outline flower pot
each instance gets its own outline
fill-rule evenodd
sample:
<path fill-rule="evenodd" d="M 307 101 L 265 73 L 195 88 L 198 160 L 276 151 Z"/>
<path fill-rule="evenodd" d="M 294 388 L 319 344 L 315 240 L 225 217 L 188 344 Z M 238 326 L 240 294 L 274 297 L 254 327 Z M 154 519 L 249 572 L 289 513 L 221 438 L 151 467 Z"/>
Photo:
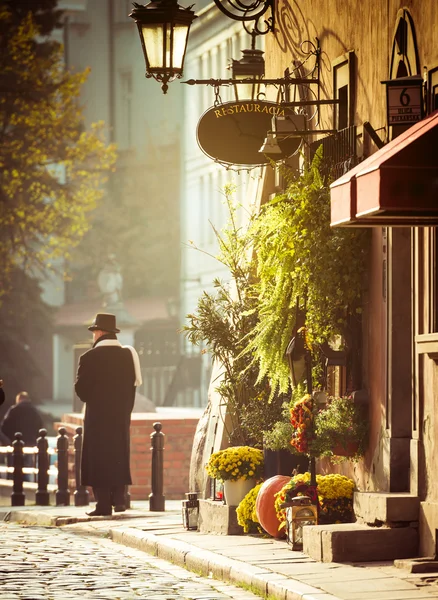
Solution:
<path fill-rule="evenodd" d="M 226 504 L 230 506 L 238 506 L 238 505 L 252 488 L 255 487 L 256 483 L 254 479 L 240 479 L 233 481 L 229 480 L 224 481 L 224 491 Z"/>
<path fill-rule="evenodd" d="M 344 444 L 346 445 L 340 444 L 337 445 L 332 449 L 333 455 L 338 456 L 351 457 L 355 455 L 358 451 L 359 447 L 359 442 L 355 441 L 351 441 Z"/>

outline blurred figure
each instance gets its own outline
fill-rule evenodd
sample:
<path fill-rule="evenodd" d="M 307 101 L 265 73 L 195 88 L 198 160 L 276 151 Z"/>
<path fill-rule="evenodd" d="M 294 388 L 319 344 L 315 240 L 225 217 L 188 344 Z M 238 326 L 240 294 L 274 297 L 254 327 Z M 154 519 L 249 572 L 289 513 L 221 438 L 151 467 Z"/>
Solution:
<path fill-rule="evenodd" d="M 36 445 L 36 441 L 39 436 L 39 431 L 43 426 L 43 420 L 38 410 L 32 403 L 27 392 L 24 391 L 17 394 L 15 405 L 11 406 L 5 415 L 1 427 L 1 431 L 9 440 L 10 444 L 12 444 L 16 432 L 21 432 L 24 445 L 32 447 Z M 25 454 L 24 457 L 24 467 L 34 467 L 34 455 Z M 34 478 L 26 474 L 23 480 L 30 481 Z M 12 467 L 12 456 L 8 454 L 8 464 Z M 8 478 L 13 478 L 10 473 Z"/>
<path fill-rule="evenodd" d="M 21 432 L 23 441 L 26 446 L 35 446 L 37 438 L 39 437 L 39 431 L 43 426 L 43 420 L 37 408 L 32 403 L 27 392 L 24 391 L 17 394 L 15 405 L 9 408 L 3 420 L 1 427 L 2 432 L 7 436 L 12 444 L 16 432 Z"/>
<path fill-rule="evenodd" d="M 5 394 L 3 388 L 3 381 L 4 380 L 0 379 L 0 405 L 2 405 L 4 403 L 5 399 Z"/>

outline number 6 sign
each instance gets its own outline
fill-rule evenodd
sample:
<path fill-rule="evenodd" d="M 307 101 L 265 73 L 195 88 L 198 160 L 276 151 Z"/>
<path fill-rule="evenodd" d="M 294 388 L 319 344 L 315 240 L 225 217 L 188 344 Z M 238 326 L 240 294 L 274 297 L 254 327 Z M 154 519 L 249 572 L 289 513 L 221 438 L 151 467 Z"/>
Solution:
<path fill-rule="evenodd" d="M 404 125 L 413 124 L 421 120 L 424 116 L 424 106 L 423 81 L 420 76 L 412 76 L 381 82 L 386 84 L 387 88 L 387 113 L 388 125 Z"/>

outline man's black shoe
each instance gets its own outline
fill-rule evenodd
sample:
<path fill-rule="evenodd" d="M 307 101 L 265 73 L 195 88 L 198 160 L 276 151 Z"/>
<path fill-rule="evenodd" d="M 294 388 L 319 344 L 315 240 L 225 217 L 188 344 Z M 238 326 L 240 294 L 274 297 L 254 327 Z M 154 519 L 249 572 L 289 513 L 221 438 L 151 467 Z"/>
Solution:
<path fill-rule="evenodd" d="M 125 512 L 126 510 L 126 509 L 125 505 L 115 505 L 114 508 L 114 512 Z"/>
<path fill-rule="evenodd" d="M 95 509 L 95 510 L 85 513 L 89 516 L 111 516 L 112 514 L 112 512 L 102 512 Z"/>

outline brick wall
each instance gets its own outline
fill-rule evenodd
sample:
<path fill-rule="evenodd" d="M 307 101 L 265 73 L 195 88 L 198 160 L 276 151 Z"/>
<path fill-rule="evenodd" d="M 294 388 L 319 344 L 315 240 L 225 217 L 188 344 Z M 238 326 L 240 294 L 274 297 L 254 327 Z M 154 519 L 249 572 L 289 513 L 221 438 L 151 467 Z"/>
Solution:
<path fill-rule="evenodd" d="M 153 426 L 154 422 L 160 422 L 165 436 L 164 445 L 164 494 L 167 499 L 172 500 L 183 499 L 185 493 L 189 491 L 189 474 L 191 454 L 195 430 L 202 411 L 195 409 L 181 409 L 175 408 L 168 412 L 146 413 L 133 413 L 131 420 L 131 472 L 133 484 L 129 489 L 132 500 L 147 500 L 151 491 L 151 443 L 150 436 L 154 431 Z M 63 415 L 62 421 L 54 424 L 56 432 L 61 425 L 65 427 L 70 438 L 76 435 L 75 427 L 82 426 L 83 414 L 72 413 Z M 71 471 L 70 492 L 75 490 L 74 473 L 73 445 L 71 442 L 70 473 Z"/>

